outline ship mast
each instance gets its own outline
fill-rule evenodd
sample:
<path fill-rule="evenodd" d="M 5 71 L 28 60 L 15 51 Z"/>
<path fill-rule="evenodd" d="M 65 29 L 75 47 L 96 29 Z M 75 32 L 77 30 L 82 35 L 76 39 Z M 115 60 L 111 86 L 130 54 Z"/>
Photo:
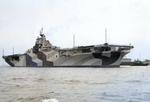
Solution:
<path fill-rule="evenodd" d="M 2 54 L 4 57 L 4 48 L 3 50 L 3 54 Z"/>
<path fill-rule="evenodd" d="M 105 43 L 107 43 L 107 28 L 105 28 Z"/>
<path fill-rule="evenodd" d="M 75 47 L 75 35 L 73 35 L 73 47 Z"/>
<path fill-rule="evenodd" d="M 13 48 L 13 56 L 14 54 L 14 46 Z"/>
<path fill-rule="evenodd" d="M 43 31 L 43 25 L 40 31 L 40 36 L 44 37 L 42 36 L 44 36 Z"/>

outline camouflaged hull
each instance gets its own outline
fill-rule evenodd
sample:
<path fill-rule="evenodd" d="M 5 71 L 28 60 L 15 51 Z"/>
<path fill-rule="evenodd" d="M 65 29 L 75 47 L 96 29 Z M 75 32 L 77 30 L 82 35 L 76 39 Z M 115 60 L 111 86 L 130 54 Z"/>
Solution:
<path fill-rule="evenodd" d="M 93 52 L 87 53 L 78 53 L 74 51 L 66 51 L 66 53 L 64 54 L 62 54 L 63 50 L 52 50 L 49 52 L 41 52 L 36 54 L 34 53 L 30 54 L 32 53 L 19 54 L 7 56 L 3 56 L 3 57 L 8 64 L 13 67 L 46 67 L 61 66 L 70 67 L 68 66 L 81 67 L 87 67 L 85 66 L 92 67 L 118 67 L 120 64 L 121 59 L 128 53 L 129 53 L 129 50 L 117 51 L 109 51 L 97 52 L 91 53 Z M 67 53 L 73 53 L 71 54 L 65 54 Z"/>
<path fill-rule="evenodd" d="M 80 46 L 72 48 L 66 49 L 60 49 L 60 47 L 54 46 L 47 40 L 46 41 L 45 35 L 41 33 L 40 36 L 40 38 L 38 37 L 34 46 L 30 49 L 26 51 L 27 52 L 23 54 L 19 54 L 4 56 L 3 57 L 8 64 L 13 67 L 54 67 L 54 66 L 58 67 L 62 66 L 67 67 L 118 67 L 120 64 L 122 58 L 128 53 L 129 53 L 133 46 L 114 45 L 108 45 L 107 43 L 99 45 L 84 46 Z"/>

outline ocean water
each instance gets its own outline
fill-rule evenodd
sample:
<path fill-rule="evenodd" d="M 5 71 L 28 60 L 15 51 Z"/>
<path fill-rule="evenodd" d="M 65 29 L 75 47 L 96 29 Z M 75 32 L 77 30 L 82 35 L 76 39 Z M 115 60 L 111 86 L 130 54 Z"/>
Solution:
<path fill-rule="evenodd" d="M 38 102 L 42 99 L 47 99 L 52 98 L 56 99 L 60 102 L 150 102 L 150 66 L 132 66 L 134 67 L 127 66 L 123 66 L 119 68 L 63 68 L 38 68 L 12 67 L 0 67 L 0 102 Z"/>

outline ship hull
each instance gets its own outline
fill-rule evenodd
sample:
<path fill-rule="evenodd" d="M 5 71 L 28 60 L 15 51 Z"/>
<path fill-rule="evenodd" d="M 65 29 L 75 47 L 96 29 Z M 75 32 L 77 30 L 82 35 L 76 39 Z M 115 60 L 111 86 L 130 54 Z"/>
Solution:
<path fill-rule="evenodd" d="M 82 46 L 77 46 L 79 47 L 74 46 L 73 48 L 65 48 L 61 49 L 61 48 L 57 46 L 53 46 L 46 38 L 42 31 L 43 31 L 43 27 L 40 32 L 40 37 L 37 37 L 35 44 L 32 48 L 28 49 L 24 54 L 19 54 L 4 56 L 3 57 L 8 64 L 13 67 L 119 67 L 121 62 L 121 59 L 128 53 L 129 53 L 133 46 L 129 45 L 109 45 L 107 42 L 103 44 L 94 45 Z"/>
<path fill-rule="evenodd" d="M 45 56 L 44 58 L 40 58 L 40 57 L 34 54 L 35 55 L 23 54 L 19 55 L 3 56 L 3 57 L 8 64 L 13 67 L 119 67 L 120 65 L 121 59 L 130 51 L 124 51 L 118 52 L 120 51 L 115 51 L 109 52 L 111 51 L 105 51 L 107 52 L 97 53 L 82 53 L 71 56 L 62 56 L 58 58 L 53 61 L 52 61 L 46 57 L 48 55 L 43 53 L 42 53 L 43 55 L 41 56 Z"/>

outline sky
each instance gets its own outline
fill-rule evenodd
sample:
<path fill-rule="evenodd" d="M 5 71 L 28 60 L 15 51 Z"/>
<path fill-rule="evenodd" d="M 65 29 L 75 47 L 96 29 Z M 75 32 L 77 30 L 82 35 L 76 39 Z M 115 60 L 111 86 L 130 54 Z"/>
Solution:
<path fill-rule="evenodd" d="M 5 55 L 9 55 L 13 54 L 13 48 L 15 54 L 21 54 L 31 48 L 35 45 L 36 38 L 39 36 L 40 30 L 43 26 L 43 31 L 46 36 L 47 40 L 49 40 L 52 45 L 58 46 L 62 48 L 73 48 L 73 35 L 75 35 L 75 46 L 94 45 L 101 44 L 105 43 L 105 28 L 107 28 L 107 41 L 109 44 L 126 45 L 132 44 L 134 47 L 128 55 L 126 55 L 126 58 L 130 58 L 133 60 L 137 58 L 141 60 L 150 59 L 150 25 L 150 0 L 0 0 L 0 52 L 1 56 Z M 0 56 L 0 65 L 7 65 L 4 60 Z"/>

